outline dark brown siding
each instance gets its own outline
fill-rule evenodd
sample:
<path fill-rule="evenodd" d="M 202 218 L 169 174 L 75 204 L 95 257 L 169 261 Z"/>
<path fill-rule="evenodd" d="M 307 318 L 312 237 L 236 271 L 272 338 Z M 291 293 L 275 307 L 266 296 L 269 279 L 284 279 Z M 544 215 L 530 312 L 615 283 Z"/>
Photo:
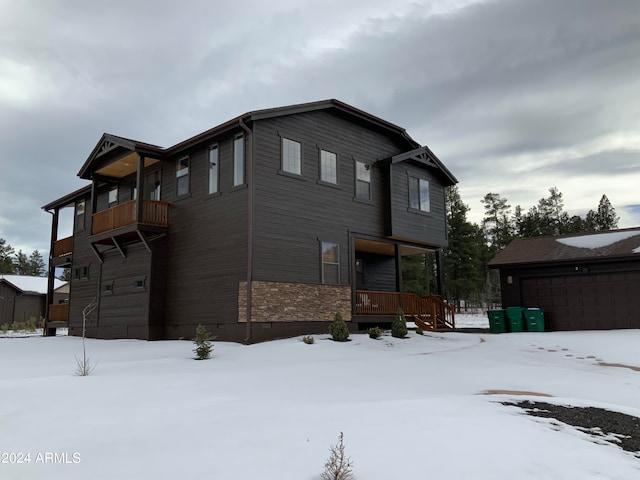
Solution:
<path fill-rule="evenodd" d="M 205 324 L 214 335 L 218 324 L 237 323 L 237 308 L 238 282 L 247 278 L 247 187 L 233 187 L 233 137 L 227 136 L 215 142 L 219 145 L 220 179 L 220 193 L 212 195 L 208 194 L 208 162 L 209 144 L 203 145 L 190 153 L 190 186 L 188 195 L 175 198 L 175 162 L 168 162 L 163 165 L 162 180 L 162 200 L 170 203 L 167 251 L 165 315 L 165 334 L 166 338 L 193 337 L 196 326 L 200 323 Z"/>
<path fill-rule="evenodd" d="M 430 168 L 407 161 L 395 164 L 390 166 L 391 172 L 391 229 L 390 236 L 401 239 L 408 239 L 418 243 L 439 246 L 447 246 L 445 200 L 444 188 L 440 181 Z M 419 211 L 409 208 L 409 175 L 429 181 L 430 203 L 430 212 Z"/>
<path fill-rule="evenodd" d="M 255 227 L 254 280 L 311 283 L 321 283 L 320 241 L 339 243 L 341 262 L 340 280 L 343 285 L 350 284 L 349 235 L 353 232 L 377 236 L 385 236 L 384 213 L 388 201 L 385 192 L 385 178 L 382 170 L 376 166 L 371 167 L 371 202 L 355 201 L 355 160 L 361 161 L 372 165 L 379 160 L 408 149 L 406 146 L 399 146 L 382 134 L 370 130 L 326 111 L 320 111 L 259 121 L 254 124 L 256 160 L 255 187 Z M 302 155 L 302 175 L 296 176 L 279 173 L 281 166 L 281 137 L 301 142 Z M 319 182 L 319 154 L 320 148 L 336 153 L 338 157 L 338 186 L 329 186 Z"/>
<path fill-rule="evenodd" d="M 14 308 L 16 290 L 9 286 L 5 283 L 3 281 L 0 285 L 0 325 L 5 324 L 10 324 L 13 322 Z"/>
<path fill-rule="evenodd" d="M 503 306 L 542 307 L 545 311 L 545 321 L 549 330 L 564 330 L 640 328 L 640 297 L 637 293 L 640 289 L 640 262 L 612 262 L 610 263 L 582 263 L 578 265 L 560 265 L 553 267 L 522 267 L 501 270 L 501 281 Z M 506 281 L 510 275 L 512 283 Z"/>

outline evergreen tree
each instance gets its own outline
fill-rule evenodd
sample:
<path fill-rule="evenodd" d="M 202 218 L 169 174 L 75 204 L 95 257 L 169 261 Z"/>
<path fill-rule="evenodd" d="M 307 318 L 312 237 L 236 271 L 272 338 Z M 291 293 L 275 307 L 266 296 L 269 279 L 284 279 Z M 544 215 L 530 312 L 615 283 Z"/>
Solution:
<path fill-rule="evenodd" d="M 403 338 L 407 336 L 408 331 L 403 311 L 401 308 L 399 308 L 393 321 L 391 327 L 391 333 L 393 337 L 398 338 Z"/>
<path fill-rule="evenodd" d="M 209 359 L 211 352 L 213 349 L 211 341 L 215 339 L 206 329 L 203 325 L 199 324 L 196 329 L 196 335 L 193 341 L 196 347 L 193 351 L 196 355 L 195 359 L 200 360 Z"/>
<path fill-rule="evenodd" d="M 60 280 L 68 282 L 71 280 L 71 268 L 69 267 L 65 267 L 64 266 L 62 274 L 57 278 Z"/>
<path fill-rule="evenodd" d="M 618 223 L 619 219 L 614 208 L 611 204 L 607 196 L 603 194 L 601 198 L 596 212 L 595 213 L 593 222 L 595 231 L 604 231 L 618 228 Z"/>
<path fill-rule="evenodd" d="M 16 274 L 21 275 L 30 275 L 30 270 L 31 270 L 29 262 L 28 256 L 21 251 L 23 250 L 19 250 L 15 255 L 14 266 L 15 264 L 14 270 Z"/>
<path fill-rule="evenodd" d="M 511 206 L 507 203 L 507 199 L 501 197 L 496 193 L 487 193 L 481 201 L 485 209 L 485 215 L 482 222 L 482 226 L 488 243 L 492 252 L 496 253 L 504 248 L 510 242 L 513 237 L 513 231 L 511 219 L 509 217 Z"/>
<path fill-rule="evenodd" d="M 548 189 L 550 196 L 539 200 L 537 211 L 539 215 L 538 219 L 539 233 L 542 236 L 554 236 L 566 233 L 566 226 L 569 222 L 569 216 L 564 210 L 564 203 L 562 194 L 555 186 Z"/>
<path fill-rule="evenodd" d="M 483 289 L 485 266 L 483 251 L 486 247 L 482 230 L 476 225 L 467 221 L 467 214 L 469 207 L 462 202 L 457 186 L 453 186 L 446 189 L 447 224 L 449 245 L 443 249 L 444 281 L 446 296 L 456 307 L 457 311 L 460 311 L 461 300 L 478 300 Z"/>
<path fill-rule="evenodd" d="M 30 271 L 29 275 L 38 276 L 46 276 L 46 265 L 44 259 L 38 250 L 34 250 L 29 257 L 29 263 Z"/>
<path fill-rule="evenodd" d="M 14 249 L 2 238 L 0 238 L 0 273 L 5 274 L 12 274 L 15 272 L 14 261 L 13 263 Z"/>
<path fill-rule="evenodd" d="M 346 323 L 339 312 L 334 315 L 334 320 L 329 326 L 329 331 L 332 336 L 333 340 L 343 342 L 348 340 L 350 334 Z"/>

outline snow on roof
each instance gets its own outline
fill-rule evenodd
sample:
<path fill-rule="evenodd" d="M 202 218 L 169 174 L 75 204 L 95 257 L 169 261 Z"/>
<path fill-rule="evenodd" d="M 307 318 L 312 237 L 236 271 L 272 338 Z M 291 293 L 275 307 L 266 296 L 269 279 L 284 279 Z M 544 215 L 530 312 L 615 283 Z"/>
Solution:
<path fill-rule="evenodd" d="M 592 249 L 601 248 L 626 239 L 638 235 L 638 231 L 622 231 L 620 232 L 609 232 L 598 234 L 587 235 L 571 237 L 556 239 L 556 241 L 572 247 Z M 637 249 L 632 252 L 638 253 Z"/>
<path fill-rule="evenodd" d="M 41 277 L 17 275 L 8 275 L 0 274 L 0 280 L 5 280 L 11 284 L 24 292 L 34 292 L 42 294 L 47 294 L 47 285 L 48 279 L 45 277 Z M 66 283 L 66 282 L 56 279 L 54 281 L 54 289 L 58 288 Z"/>

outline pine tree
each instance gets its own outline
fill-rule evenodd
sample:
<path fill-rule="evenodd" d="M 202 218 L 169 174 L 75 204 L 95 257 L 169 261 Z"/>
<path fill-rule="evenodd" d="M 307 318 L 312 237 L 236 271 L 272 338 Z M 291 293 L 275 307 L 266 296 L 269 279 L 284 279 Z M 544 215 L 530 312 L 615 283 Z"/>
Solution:
<path fill-rule="evenodd" d="M 503 249 L 513 238 L 513 228 L 509 215 L 511 206 L 507 203 L 507 199 L 501 197 L 496 193 L 487 193 L 481 201 L 485 209 L 485 215 L 482 222 L 483 229 L 488 243 L 495 254 Z"/>
<path fill-rule="evenodd" d="M 599 202 L 596 214 L 597 222 L 597 230 L 603 231 L 606 230 L 612 230 L 618 228 L 619 217 L 607 196 L 603 194 Z"/>
<path fill-rule="evenodd" d="M 329 331 L 334 341 L 338 341 L 343 342 L 348 340 L 350 334 L 346 323 L 338 311 L 335 315 L 334 320 L 329 326 Z"/>
<path fill-rule="evenodd" d="M 350 458 L 346 456 L 343 441 L 343 433 L 340 432 L 338 444 L 330 448 L 330 456 L 325 465 L 324 471 L 320 474 L 323 480 L 349 480 L 353 478 L 352 471 L 353 464 Z"/>
<path fill-rule="evenodd" d="M 15 268 L 13 260 L 14 253 L 14 249 L 2 238 L 0 238 L 0 273 L 5 274 L 11 274 L 15 273 Z"/>
<path fill-rule="evenodd" d="M 34 250 L 29 257 L 28 263 L 29 265 L 29 275 L 36 276 L 46 276 L 46 265 L 44 260 L 42 256 L 38 250 Z"/>
<path fill-rule="evenodd" d="M 408 331 L 406 323 L 406 318 L 405 320 L 403 309 L 399 308 L 393 321 L 391 327 L 391 333 L 393 337 L 398 338 L 403 338 L 407 336 Z"/>
<path fill-rule="evenodd" d="M 196 335 L 193 341 L 196 347 L 193 351 L 196 355 L 195 359 L 200 360 L 209 359 L 213 348 L 211 341 L 216 338 L 210 334 L 203 325 L 199 324 L 196 329 Z"/>
<path fill-rule="evenodd" d="M 30 275 L 30 270 L 31 270 L 28 258 L 20 249 L 15 255 L 15 273 L 19 275 Z"/>

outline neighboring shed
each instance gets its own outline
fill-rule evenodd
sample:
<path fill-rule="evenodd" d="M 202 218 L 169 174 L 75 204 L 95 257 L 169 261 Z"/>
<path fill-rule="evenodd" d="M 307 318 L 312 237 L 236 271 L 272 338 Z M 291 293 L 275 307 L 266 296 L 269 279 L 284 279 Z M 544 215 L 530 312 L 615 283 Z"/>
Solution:
<path fill-rule="evenodd" d="M 47 277 L 38 277 L 15 275 L 0 275 L 0 325 L 26 321 L 33 317 L 38 320 L 44 316 L 46 301 L 47 281 Z M 64 286 L 65 282 L 56 279 L 54 285 L 56 289 Z M 68 298 L 68 294 L 60 293 L 58 296 L 59 301 L 64 301 L 64 298 Z"/>
<path fill-rule="evenodd" d="M 572 330 L 640 328 L 640 227 L 613 231 L 528 239 L 516 239 L 488 263 L 489 268 L 499 268 L 503 306 L 543 307 L 545 311 L 545 321 L 549 330 Z"/>

